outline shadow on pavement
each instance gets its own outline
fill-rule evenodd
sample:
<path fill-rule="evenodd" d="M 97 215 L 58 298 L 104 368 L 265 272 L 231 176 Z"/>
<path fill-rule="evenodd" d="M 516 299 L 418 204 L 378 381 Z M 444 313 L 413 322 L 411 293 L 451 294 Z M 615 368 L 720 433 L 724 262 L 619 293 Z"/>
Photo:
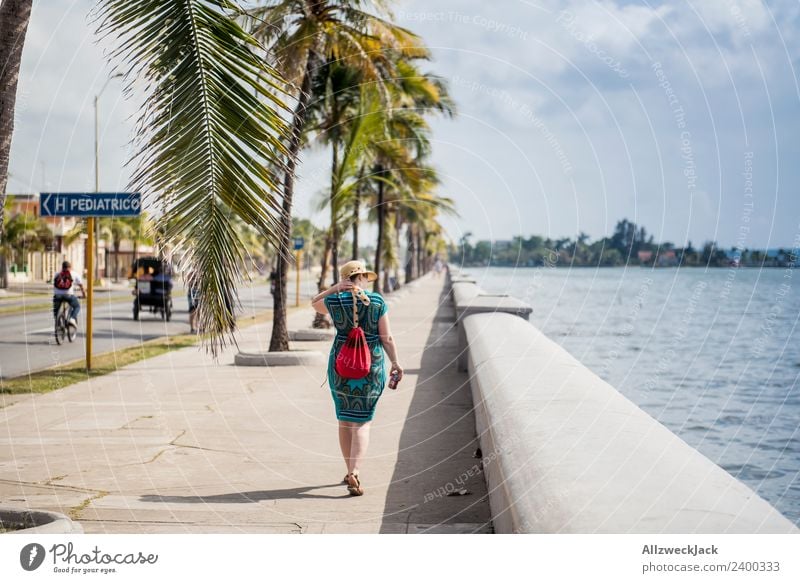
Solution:
<path fill-rule="evenodd" d="M 387 495 L 380 532 L 397 532 L 396 523 L 408 524 L 408 532 L 491 532 L 491 519 L 486 486 L 479 459 L 472 457 L 478 447 L 468 373 L 457 372 L 458 339 L 454 309 L 445 287 L 437 302 L 437 312 L 432 320 L 431 332 L 425 344 L 416 386 L 406 421 L 401 434 L 398 458 Z M 446 493 L 464 489 L 468 491 L 466 495 L 450 496 Z"/>
<path fill-rule="evenodd" d="M 198 504 L 221 503 L 243 504 L 278 499 L 302 499 L 311 498 L 320 499 L 343 498 L 354 498 L 348 494 L 326 495 L 307 493 L 313 490 L 332 487 L 341 487 L 340 483 L 326 484 L 283 489 L 231 493 L 201 496 L 144 495 L 139 497 L 140 502 L 157 503 L 177 503 Z"/>

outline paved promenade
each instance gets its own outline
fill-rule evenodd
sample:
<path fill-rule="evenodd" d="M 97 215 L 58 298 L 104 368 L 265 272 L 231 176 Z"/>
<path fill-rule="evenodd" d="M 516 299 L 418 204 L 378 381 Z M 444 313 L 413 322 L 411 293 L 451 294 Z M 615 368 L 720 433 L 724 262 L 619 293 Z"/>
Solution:
<path fill-rule="evenodd" d="M 467 374 L 456 372 L 457 339 L 452 305 L 445 295 L 445 277 L 428 274 L 414 288 L 387 295 L 392 328 L 406 374 L 397 391 L 386 388 L 376 410 L 368 456 L 360 471 L 366 494 L 361 497 L 350 497 L 341 481 L 346 471 L 338 446 L 337 427 L 324 366 L 234 367 L 235 349 L 225 351 L 217 363 L 197 348 L 184 349 L 132 365 L 118 372 L 45 395 L 27 396 L 0 409 L 0 505 L 58 511 L 79 521 L 87 533 L 351 533 L 492 532 L 484 475 L 477 470 L 475 426 Z M 256 325 L 241 332 L 240 349 L 247 352 L 268 347 L 270 325 Z M 310 307 L 290 311 L 289 329 L 309 328 L 314 312 Z M 315 349 L 327 355 L 330 342 L 293 342 L 292 349 Z M 444 493 L 463 488 L 470 493 L 456 497 Z"/>

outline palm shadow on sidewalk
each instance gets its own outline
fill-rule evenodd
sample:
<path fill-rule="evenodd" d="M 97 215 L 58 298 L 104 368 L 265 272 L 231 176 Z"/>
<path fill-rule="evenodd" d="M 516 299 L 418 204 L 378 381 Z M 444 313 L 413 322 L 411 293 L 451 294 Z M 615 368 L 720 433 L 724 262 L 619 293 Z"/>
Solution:
<path fill-rule="evenodd" d="M 220 494 L 183 496 L 177 495 L 143 495 L 139 497 L 139 501 L 149 503 L 205 504 L 222 503 L 239 504 L 256 503 L 261 501 L 283 499 L 317 499 L 350 498 L 348 492 L 328 495 L 308 493 L 323 488 L 342 487 L 340 483 L 330 484 L 312 485 L 293 488 L 266 490 L 260 490 L 245 492 L 236 492 Z"/>

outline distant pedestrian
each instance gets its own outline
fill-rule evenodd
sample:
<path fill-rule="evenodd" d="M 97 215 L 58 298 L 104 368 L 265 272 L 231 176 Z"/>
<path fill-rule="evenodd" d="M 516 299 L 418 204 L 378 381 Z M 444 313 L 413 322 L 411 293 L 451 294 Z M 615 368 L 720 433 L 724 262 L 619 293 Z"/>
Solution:
<path fill-rule="evenodd" d="M 189 312 L 190 334 L 198 334 L 198 325 L 197 325 L 199 314 L 197 308 L 199 307 L 200 293 L 198 282 L 192 282 L 187 289 L 187 296 Z"/>
<path fill-rule="evenodd" d="M 437 277 L 441 276 L 443 269 L 444 266 L 442 261 L 437 257 L 434 264 L 434 272 L 436 276 Z"/>
<path fill-rule="evenodd" d="M 388 305 L 380 294 L 365 289 L 369 282 L 376 280 L 378 276 L 375 272 L 367 271 L 361 261 L 353 260 L 340 267 L 340 281 L 312 298 L 312 306 L 320 314 L 330 313 L 337 330 L 329 355 L 327 376 L 339 426 L 339 444 L 348 470 L 344 480 L 351 495 L 362 495 L 364 491 L 359 478 L 359 467 L 366 454 L 369 441 L 370 424 L 378 401 L 388 380 L 384 351 L 391 361 L 390 373 L 393 377 L 388 386 L 394 389 L 404 373 L 398 361 L 396 346 L 390 331 L 388 315 Z M 362 378 L 344 378 L 337 373 L 336 359 L 350 332 L 356 325 L 363 329 L 371 357 L 369 372 Z"/>
<path fill-rule="evenodd" d="M 227 293 L 223 292 L 223 297 L 225 313 L 225 321 L 226 327 L 231 333 L 235 331 L 236 327 L 236 322 L 235 309 L 234 302 L 231 296 Z"/>

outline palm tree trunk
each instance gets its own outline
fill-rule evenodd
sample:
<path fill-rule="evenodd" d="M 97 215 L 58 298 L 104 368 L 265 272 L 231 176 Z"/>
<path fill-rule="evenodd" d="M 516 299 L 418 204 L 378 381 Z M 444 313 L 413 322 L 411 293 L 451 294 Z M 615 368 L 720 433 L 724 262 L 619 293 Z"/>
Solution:
<path fill-rule="evenodd" d="M 399 259 L 401 246 L 400 243 L 400 233 L 403 223 L 403 219 L 399 207 L 394 210 L 395 219 L 394 222 L 395 248 L 397 251 L 398 259 L 397 263 L 393 269 L 397 288 L 401 287 L 399 275 L 399 266 L 400 262 Z"/>
<path fill-rule="evenodd" d="M 359 252 L 358 248 L 359 244 L 359 236 L 360 205 L 361 191 L 360 186 L 357 186 L 354 193 L 355 200 L 354 201 L 353 226 L 352 260 L 359 260 Z M 358 185 L 360 185 L 362 181 L 364 172 L 364 166 L 362 165 L 359 172 Z"/>
<path fill-rule="evenodd" d="M 391 242 L 391 233 L 386 233 L 390 226 L 388 222 L 390 209 L 387 209 L 383 214 L 383 218 L 385 223 L 382 234 L 386 239 L 384 247 L 384 257 L 386 264 L 383 271 L 383 286 L 384 292 L 388 292 L 392 291 L 392 287 L 390 285 L 388 256 L 391 256 L 390 250 L 387 245 Z"/>
<path fill-rule="evenodd" d="M 288 146 L 287 164 L 284 175 L 284 190 L 281 220 L 281 226 L 280 249 L 278 249 L 276 270 L 278 278 L 276 292 L 273 296 L 273 323 L 269 351 L 289 351 L 286 305 L 287 293 L 287 276 L 290 252 L 290 242 L 292 231 L 291 211 L 292 207 L 295 173 L 297 162 L 297 157 L 301 147 L 302 139 L 302 132 L 305 125 L 315 58 L 313 50 L 307 58 L 306 67 L 301 85 L 297 104 L 293 113 L 291 137 Z"/>
<path fill-rule="evenodd" d="M 339 237 L 337 221 L 338 215 L 336 208 L 339 201 L 335 200 L 335 189 L 334 185 L 337 181 L 337 173 L 339 172 L 338 151 L 338 131 L 334 131 L 332 138 L 332 158 L 330 202 L 331 208 L 331 247 L 332 255 L 331 262 L 333 269 L 333 284 L 338 283 L 339 279 L 338 275 L 338 241 Z M 333 119 L 338 119 L 335 111 Z"/>
<path fill-rule="evenodd" d="M 381 293 L 381 270 L 382 248 L 385 217 L 384 198 L 384 183 L 379 180 L 378 185 L 377 209 L 378 229 L 375 258 L 375 271 L 379 277 L 374 281 L 373 291 L 377 293 Z M 377 173 L 380 177 L 382 174 L 382 166 L 378 165 Z"/>
<path fill-rule="evenodd" d="M 422 238 L 421 233 L 422 229 L 421 228 L 416 231 L 416 250 L 417 270 L 418 276 L 422 276 L 425 272 L 423 266 L 423 259 L 424 249 L 422 248 L 421 241 Z"/>
<path fill-rule="evenodd" d="M 118 265 L 119 255 L 121 244 L 121 240 L 117 240 L 113 242 L 114 250 L 114 273 L 113 280 L 115 283 L 119 281 L 119 274 Z"/>
<path fill-rule="evenodd" d="M 5 205 L 9 158 L 14 125 L 14 116 L 20 65 L 24 42 L 30 18 L 32 0 L 1 0 L 0 5 L 0 214 Z M 0 251 L 0 288 L 7 288 L 7 265 L 5 251 Z M 0 216 L 0 243 L 5 243 L 4 217 Z"/>
<path fill-rule="evenodd" d="M 352 235 L 352 260 L 357 260 L 359 257 L 358 247 L 359 243 L 358 234 L 359 236 L 359 225 L 360 203 L 360 190 L 357 188 L 354 193 L 355 198 L 354 205 Z"/>
<path fill-rule="evenodd" d="M 408 223 L 407 228 L 407 249 L 406 272 L 406 281 L 407 283 L 416 278 L 415 271 L 416 256 L 415 239 L 414 235 L 415 227 L 414 223 Z"/>

